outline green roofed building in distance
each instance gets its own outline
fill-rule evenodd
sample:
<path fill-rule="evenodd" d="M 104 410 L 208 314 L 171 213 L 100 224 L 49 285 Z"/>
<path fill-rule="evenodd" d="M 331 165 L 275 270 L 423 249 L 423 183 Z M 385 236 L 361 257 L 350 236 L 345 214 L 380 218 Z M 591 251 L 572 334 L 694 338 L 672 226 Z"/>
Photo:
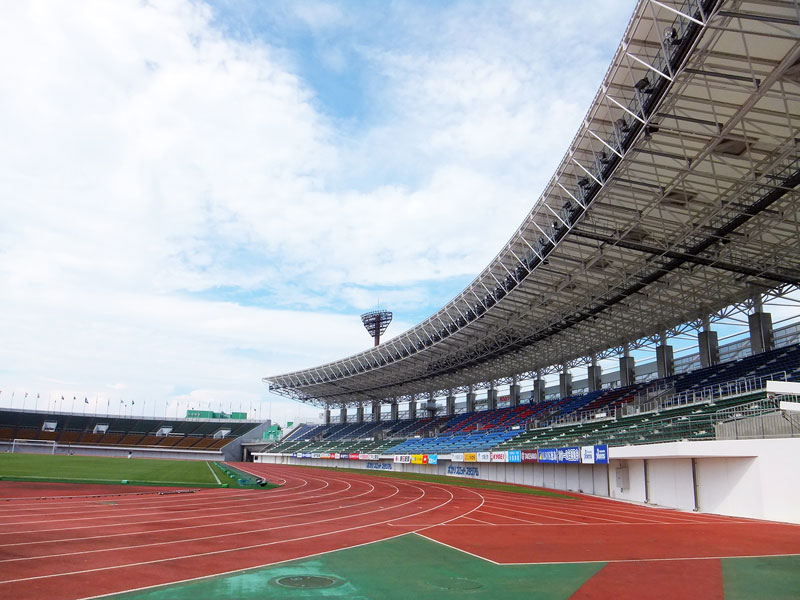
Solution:
<path fill-rule="evenodd" d="M 186 418 L 191 419 L 220 419 L 243 420 L 247 419 L 247 412 L 234 412 L 230 413 L 201 410 L 197 410 L 189 409 L 186 414 Z"/>

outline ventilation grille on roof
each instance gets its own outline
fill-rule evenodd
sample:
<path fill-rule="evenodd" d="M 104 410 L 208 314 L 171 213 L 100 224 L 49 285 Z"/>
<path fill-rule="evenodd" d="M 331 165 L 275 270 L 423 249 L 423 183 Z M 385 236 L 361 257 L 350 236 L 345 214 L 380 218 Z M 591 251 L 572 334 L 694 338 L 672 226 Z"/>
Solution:
<path fill-rule="evenodd" d="M 600 258 L 586 268 L 590 270 L 599 271 L 605 271 L 613 266 L 612 262 L 604 258 Z"/>
<path fill-rule="evenodd" d="M 645 231 L 639 227 L 634 227 L 622 236 L 622 240 L 633 242 L 641 242 L 648 238 L 649 234 Z"/>
<path fill-rule="evenodd" d="M 721 154 L 731 156 L 741 156 L 747 149 L 747 143 L 745 140 L 726 137 L 720 140 L 714 147 L 713 152 L 717 154 Z"/>
<path fill-rule="evenodd" d="M 688 191 L 678 190 L 673 190 L 665 195 L 662 199 L 661 203 L 665 206 L 679 208 L 683 208 L 696 198 L 696 194 Z"/>

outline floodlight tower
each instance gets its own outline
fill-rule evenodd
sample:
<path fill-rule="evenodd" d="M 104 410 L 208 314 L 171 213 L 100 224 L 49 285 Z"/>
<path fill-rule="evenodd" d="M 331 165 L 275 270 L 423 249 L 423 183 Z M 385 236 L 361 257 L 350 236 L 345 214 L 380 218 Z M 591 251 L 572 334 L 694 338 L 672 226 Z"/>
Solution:
<path fill-rule="evenodd" d="M 393 314 L 389 311 L 380 309 L 362 314 L 361 319 L 364 326 L 368 332 L 374 339 L 374 345 L 378 346 L 380 342 L 380 337 L 386 330 L 392 319 Z"/>

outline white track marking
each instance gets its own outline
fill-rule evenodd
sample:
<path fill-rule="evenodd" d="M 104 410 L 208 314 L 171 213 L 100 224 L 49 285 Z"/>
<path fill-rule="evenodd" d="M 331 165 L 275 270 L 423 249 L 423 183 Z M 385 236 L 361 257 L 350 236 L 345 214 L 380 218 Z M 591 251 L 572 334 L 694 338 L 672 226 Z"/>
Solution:
<path fill-rule="evenodd" d="M 206 464 L 209 469 L 211 472 L 218 485 L 221 485 L 221 482 L 219 478 L 211 466 L 210 462 L 207 461 Z"/>
<path fill-rule="evenodd" d="M 215 556 L 228 553 L 244 551 L 276 545 L 334 535 L 380 525 L 387 524 L 396 519 L 386 519 L 388 520 L 340 529 L 334 531 L 251 545 L 228 549 L 218 550 L 139 562 L 66 572 L 12 579 L 0 582 L 0 585 L 60 577 L 79 574 L 99 572 L 152 564 L 156 564 L 206 556 Z M 407 518 L 435 510 L 450 503 L 452 499 L 452 493 L 451 498 L 445 502 L 422 511 L 402 517 Z M 421 490 L 422 496 L 397 505 L 393 508 L 398 508 L 418 501 L 426 495 L 425 490 Z M 350 515 L 342 518 L 351 518 L 358 515 Z M 362 514 L 375 514 L 371 512 Z"/>

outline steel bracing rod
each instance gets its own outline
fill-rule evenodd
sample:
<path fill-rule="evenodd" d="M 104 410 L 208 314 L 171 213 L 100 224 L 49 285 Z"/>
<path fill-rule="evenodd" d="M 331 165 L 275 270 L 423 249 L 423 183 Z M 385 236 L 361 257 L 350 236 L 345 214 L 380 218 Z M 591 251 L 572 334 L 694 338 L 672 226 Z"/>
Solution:
<path fill-rule="evenodd" d="M 743 275 L 753 276 L 771 280 L 777 282 L 789 284 L 800 284 L 800 274 L 793 276 L 765 270 L 751 268 L 744 266 L 686 253 L 663 249 L 635 242 L 618 239 L 614 236 L 573 229 L 573 236 L 581 237 L 656 256 L 660 256 L 724 270 Z"/>

